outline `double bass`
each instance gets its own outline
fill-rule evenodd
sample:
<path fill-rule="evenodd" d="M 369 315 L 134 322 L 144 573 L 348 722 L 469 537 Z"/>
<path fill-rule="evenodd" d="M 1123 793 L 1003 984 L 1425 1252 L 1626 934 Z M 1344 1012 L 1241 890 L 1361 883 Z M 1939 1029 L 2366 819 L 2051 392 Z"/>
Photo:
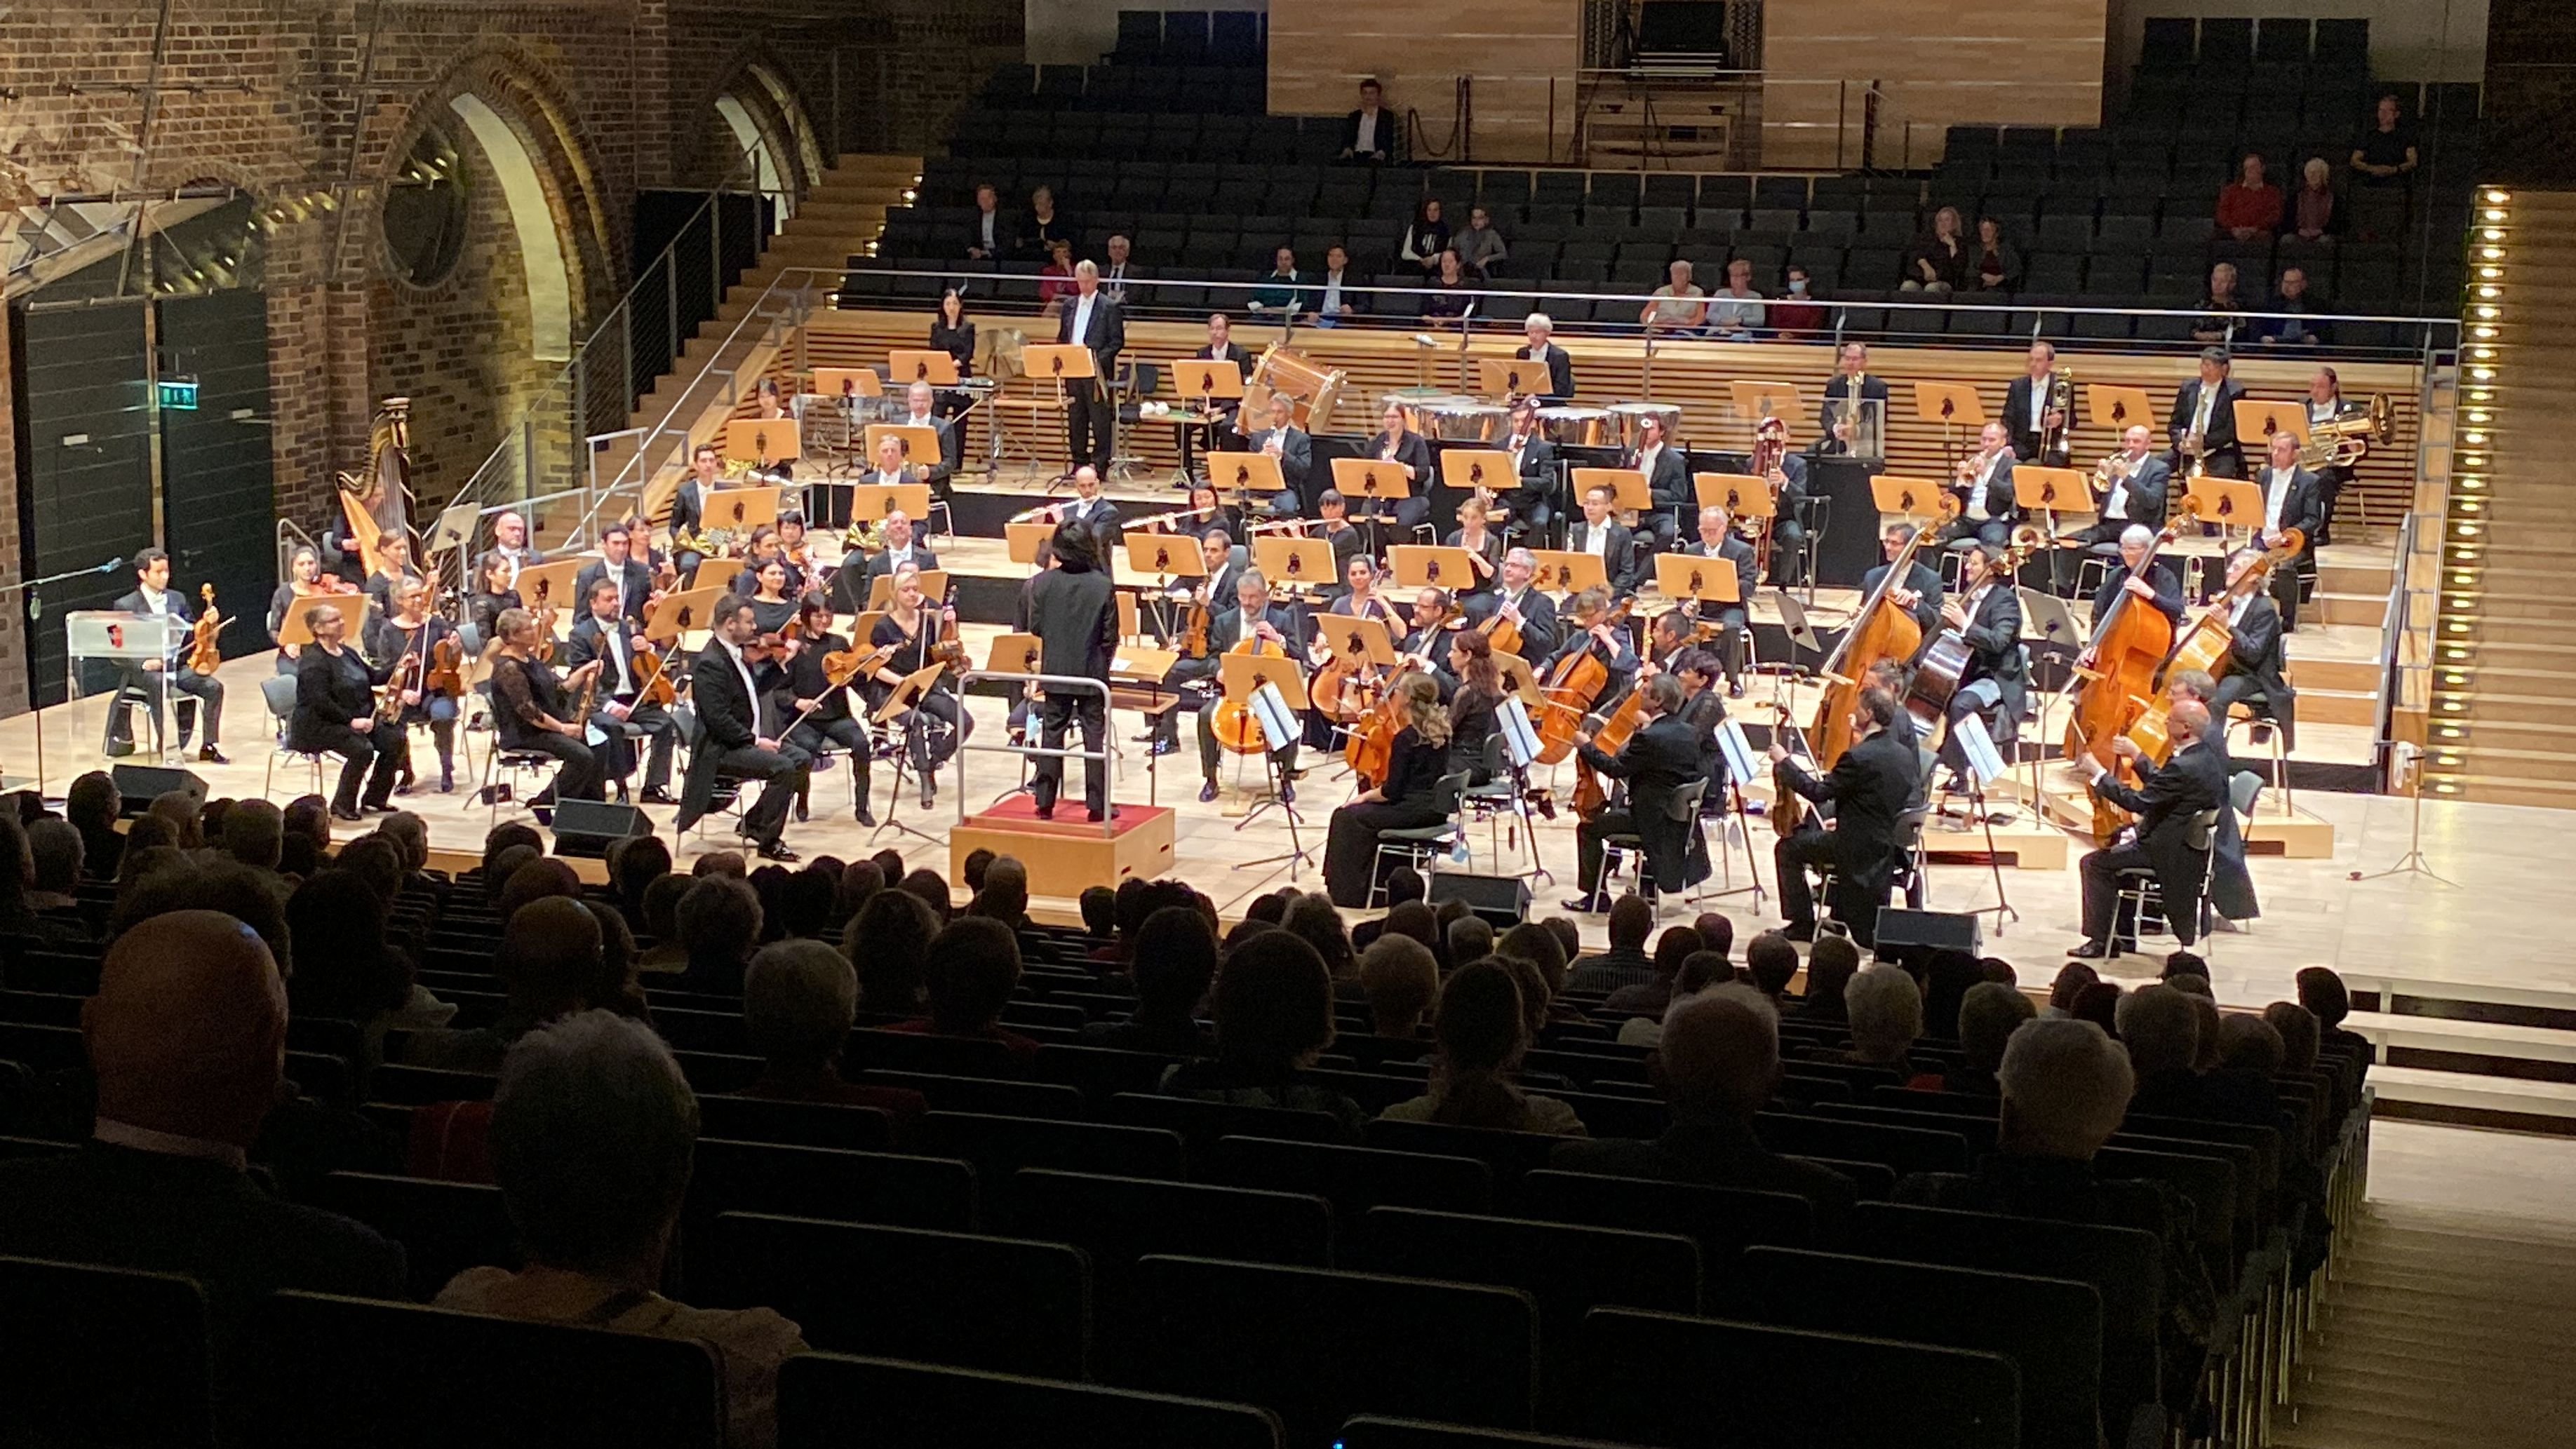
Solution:
<path fill-rule="evenodd" d="M 1609 665 L 1599 654 L 1596 640 L 1572 651 L 1559 661 L 1541 686 L 1545 712 L 1538 731 L 1541 742 L 1540 762 L 1558 764 L 1573 753 L 1575 739 L 1584 719 L 1609 682 Z M 1623 625 L 1635 603 L 1632 596 L 1611 607 L 1595 627 Z"/>
<path fill-rule="evenodd" d="M 1961 630 L 1945 629 L 1925 648 L 1914 670 L 1904 705 L 1924 731 L 1925 740 L 1946 721 L 1951 700 L 1963 685 L 1972 654 Z M 2025 560 L 2049 542 L 2044 532 L 2035 525 L 2024 525 L 2014 531 L 2011 546 L 1988 564 L 1981 580 L 1962 579 L 1962 594 L 1972 594 L 1980 583 L 1993 582 L 2008 586 Z"/>
<path fill-rule="evenodd" d="M 1871 668 L 1884 660 L 1911 661 L 1920 649 L 1923 631 L 1917 620 L 1891 597 L 1928 538 L 1936 537 L 1935 526 L 1918 530 L 1890 564 L 1879 584 L 1861 602 L 1848 628 L 1820 670 L 1826 683 L 1808 735 L 1816 770 L 1829 772 L 1852 743 L 1851 719 Z M 1937 493 L 1938 524 L 1956 517 L 1961 504 L 1955 495 L 1944 490 Z"/>
<path fill-rule="evenodd" d="M 2111 741 L 2127 733 L 2152 706 L 2163 669 L 2175 643 L 2173 623 L 2154 606 L 2132 607 L 2137 596 L 2123 588 L 2095 623 L 2087 648 L 2092 664 L 2075 666 L 2077 696 L 2062 744 L 2066 758 L 2076 761 L 2090 755 L 2115 769 L 2120 762 L 2108 750 Z M 2108 842 L 2128 820 L 2128 814 L 2087 787 L 2093 798 L 2093 831 L 2098 841 Z M 2179 520 L 2159 534 L 2139 567 L 2125 571 L 2133 579 L 2154 563 L 2157 550 L 2174 542 L 2180 526 Z"/>
<path fill-rule="evenodd" d="M 2280 542 L 2255 562 L 2183 629 L 2156 679 L 2156 693 L 2126 735 L 2139 746 L 2145 758 L 2162 765 L 2170 756 L 2172 748 L 2168 721 L 2171 705 L 2168 689 L 2175 676 L 2188 671 L 2203 671 L 2216 680 L 2231 671 L 2233 638 L 2224 605 L 2235 593 L 2235 585 L 2242 584 L 2250 591 L 2259 591 L 2272 568 L 2294 559 L 2304 546 L 2304 537 L 2297 529 L 2284 530 Z"/>

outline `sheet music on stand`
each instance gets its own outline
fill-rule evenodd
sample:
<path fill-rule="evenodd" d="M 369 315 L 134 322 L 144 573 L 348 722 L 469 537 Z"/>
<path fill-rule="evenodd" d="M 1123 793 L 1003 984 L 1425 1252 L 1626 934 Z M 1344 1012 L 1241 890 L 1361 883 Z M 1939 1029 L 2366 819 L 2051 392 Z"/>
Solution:
<path fill-rule="evenodd" d="M 1526 703 L 1516 695 L 1506 694 L 1497 706 L 1496 719 L 1511 763 L 1517 769 L 1525 770 L 1538 761 L 1541 745 L 1537 732 L 1530 719 Z"/>
<path fill-rule="evenodd" d="M 1739 783 L 1759 778 L 1759 767 L 1740 720 L 1730 716 L 1720 722 L 1716 729 L 1716 736 L 1720 751 L 1731 779 Z"/>
<path fill-rule="evenodd" d="M 1962 715 L 1953 725 L 1972 774 L 1981 788 L 2000 778 L 2007 772 L 2007 768 L 1981 717 L 1973 713 Z"/>
<path fill-rule="evenodd" d="M 1993 839 L 1993 816 L 1985 807 L 1984 788 L 2007 773 L 2008 768 L 1981 717 L 1971 711 L 1952 723 L 1952 728 L 1965 760 L 1971 784 L 1971 799 L 1978 822 L 1984 830 L 1986 850 L 1998 897 L 1997 905 L 1974 908 L 1969 914 L 1997 913 L 1997 937 L 2004 933 L 2006 920 L 2018 920 L 2018 912 L 2010 905 Z"/>
<path fill-rule="evenodd" d="M 1255 722 L 1264 735 L 1265 753 L 1278 747 L 1280 743 L 1296 739 L 1302 733 L 1295 713 L 1276 683 L 1264 682 L 1255 689 L 1250 698 L 1251 710 Z"/>

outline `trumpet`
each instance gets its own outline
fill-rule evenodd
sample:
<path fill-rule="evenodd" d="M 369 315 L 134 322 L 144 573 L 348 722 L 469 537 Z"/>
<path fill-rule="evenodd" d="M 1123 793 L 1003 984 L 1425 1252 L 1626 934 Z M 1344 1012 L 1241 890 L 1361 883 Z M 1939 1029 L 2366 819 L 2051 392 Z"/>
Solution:
<path fill-rule="evenodd" d="M 2124 450 L 2115 450 L 2098 461 L 2092 472 L 2092 478 L 2095 491 L 2105 496 L 2116 486 L 2127 478 L 2133 466 Z"/>

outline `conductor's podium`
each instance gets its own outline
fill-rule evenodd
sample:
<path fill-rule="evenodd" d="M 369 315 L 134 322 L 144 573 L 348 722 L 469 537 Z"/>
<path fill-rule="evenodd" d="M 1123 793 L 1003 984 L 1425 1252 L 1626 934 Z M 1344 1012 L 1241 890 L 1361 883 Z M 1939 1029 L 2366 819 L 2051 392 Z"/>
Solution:
<path fill-rule="evenodd" d="M 1176 818 L 1171 807 L 1119 804 L 1112 822 L 1090 824 L 1079 793 L 1079 770 L 1072 770 L 1067 780 L 1075 792 L 1059 800 L 1054 821 L 1040 820 L 1028 795 L 1015 795 L 989 809 L 969 815 L 950 831 L 952 878 L 963 879 L 967 855 L 979 848 L 1018 858 L 1027 868 L 1030 895 L 1071 900 L 1093 884 L 1115 888 L 1128 878 L 1151 878 L 1170 871 L 1176 862 Z"/>

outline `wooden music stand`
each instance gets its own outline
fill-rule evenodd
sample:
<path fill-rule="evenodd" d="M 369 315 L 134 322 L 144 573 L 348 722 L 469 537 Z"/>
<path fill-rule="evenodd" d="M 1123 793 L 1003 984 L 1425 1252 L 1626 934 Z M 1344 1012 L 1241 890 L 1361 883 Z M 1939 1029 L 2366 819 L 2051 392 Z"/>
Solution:
<path fill-rule="evenodd" d="M 742 460 L 764 465 L 796 460 L 802 456 L 800 426 L 794 418 L 734 418 L 726 423 L 725 456 L 730 460 Z"/>
<path fill-rule="evenodd" d="M 1732 411 L 1739 418 L 1757 420 L 1772 416 L 1793 419 L 1802 415 L 1800 392 L 1797 383 L 1783 381 L 1734 380 L 1728 383 L 1728 394 Z"/>
<path fill-rule="evenodd" d="M 2096 382 L 2084 384 L 2086 418 L 2090 425 L 2109 430 L 2116 438 L 2130 426 L 2145 425 L 2153 433 L 2162 434 L 2161 418 L 2147 392 L 2136 386 Z"/>
<path fill-rule="evenodd" d="M 2268 450 L 2270 438 L 2280 432 L 2291 433 L 2304 449 L 2309 440 L 2309 424 L 2304 403 L 2241 399 L 2232 405 L 2238 434 L 2250 460 L 2258 447 Z"/>
<path fill-rule="evenodd" d="M 1694 599 L 1704 603 L 1737 604 L 1744 603 L 1735 564 L 1728 560 L 1703 556 L 1663 553 L 1656 555 L 1656 579 L 1658 590 L 1669 600 Z"/>
<path fill-rule="evenodd" d="M 1167 533 L 1137 533 L 1124 535 L 1126 566 L 1133 575 L 1154 580 L 1159 584 L 1173 580 L 1203 578 L 1206 574 L 1203 554 L 1197 541 L 1186 535 Z"/>
<path fill-rule="evenodd" d="M 1125 644 L 1115 650 L 1109 671 L 1112 677 L 1135 683 L 1160 685 L 1180 656 L 1177 651 L 1140 644 Z"/>
<path fill-rule="evenodd" d="M 1589 589 L 1607 588 L 1605 561 L 1599 557 L 1582 551 L 1533 550 L 1531 554 L 1537 568 L 1532 585 L 1547 593 L 1570 595 Z"/>
<path fill-rule="evenodd" d="M 1439 453 L 1437 460 L 1441 483 L 1448 488 L 1468 492 L 1479 489 L 1494 493 L 1518 488 L 1521 484 L 1508 451 L 1477 448 L 1452 448 Z"/>
<path fill-rule="evenodd" d="M 1918 418 L 1922 421 L 1946 427 L 1982 428 L 1988 419 L 1975 388 L 1969 384 L 1918 380 L 1913 383 Z"/>
<path fill-rule="evenodd" d="M 573 595 L 578 574 L 596 558 L 589 556 L 553 560 L 522 566 L 514 587 L 531 613 L 550 603 L 561 613 L 577 621 L 585 604 Z"/>
<path fill-rule="evenodd" d="M 1920 521 L 1938 516 L 1940 496 L 1946 491 L 1937 479 L 1881 473 L 1870 478 L 1874 504 L 1881 515 L 1893 514 L 1911 520 Z"/>
<path fill-rule="evenodd" d="M 719 528 L 732 530 L 747 545 L 749 534 L 756 528 L 774 525 L 778 516 L 781 488 L 774 484 L 725 487 L 704 495 L 700 531 Z"/>
<path fill-rule="evenodd" d="M 1276 653 L 1242 654 L 1228 652 L 1218 657 L 1222 687 L 1227 700 L 1248 708 L 1252 695 L 1265 685 L 1277 686 L 1291 711 L 1303 711 L 1310 703 L 1306 672 L 1293 657 Z M 1273 749 L 1286 742 L 1270 742 Z"/>
<path fill-rule="evenodd" d="M 867 458 L 874 461 L 881 437 L 892 434 L 903 442 L 903 456 L 908 459 L 926 458 L 939 461 L 943 456 L 937 432 L 931 427 L 906 424 L 871 423 L 866 426 L 863 437 Z"/>
<path fill-rule="evenodd" d="M 1645 474 L 1636 469 L 1577 467 L 1571 470 L 1571 485 L 1577 503 L 1595 486 L 1608 486 L 1613 490 L 1614 508 L 1644 512 L 1654 508 L 1649 484 Z"/>
<path fill-rule="evenodd" d="M 1278 460 L 1264 453 L 1211 451 L 1203 455 L 1208 480 L 1221 491 L 1233 489 L 1239 497 L 1249 494 L 1273 496 L 1287 488 Z"/>
<path fill-rule="evenodd" d="M 1252 539 L 1252 551 L 1256 566 L 1270 583 L 1302 589 L 1324 589 L 1336 586 L 1341 582 L 1335 566 L 1330 542 L 1322 539 L 1281 537 L 1266 535 Z"/>
<path fill-rule="evenodd" d="M 1194 411 L 1205 411 L 1211 401 L 1240 401 L 1244 396 L 1244 376 L 1234 362 L 1203 359 L 1179 359 L 1166 364 L 1172 371 L 1177 393 L 1190 401 Z"/>
<path fill-rule="evenodd" d="M 943 663 L 933 662 L 907 676 L 895 685 L 884 704 L 877 709 L 872 717 L 874 723 L 882 727 L 892 727 L 904 715 L 916 707 L 921 699 L 926 696 L 945 668 Z"/>
<path fill-rule="evenodd" d="M 1534 666 L 1517 654 L 1497 650 L 1491 655 L 1503 684 L 1531 709 L 1538 709 L 1544 701 L 1544 695 L 1535 675 Z"/>
<path fill-rule="evenodd" d="M 649 609 L 643 633 L 646 640 L 657 643 L 673 643 L 688 631 L 710 627 L 713 611 L 726 590 L 720 587 L 706 587 L 670 593 L 654 603 Z"/>
<path fill-rule="evenodd" d="M 1475 587 L 1477 581 L 1467 549 L 1456 547 L 1421 545 L 1391 545 L 1388 556 L 1397 588 L 1439 587 L 1454 593 Z"/>
<path fill-rule="evenodd" d="M 1040 546 L 1050 541 L 1057 525 L 1041 522 L 1012 522 L 1006 524 L 1008 554 L 1012 562 L 1027 565 L 1035 565 Z"/>
<path fill-rule="evenodd" d="M 876 624 L 887 616 L 884 611 L 863 610 L 853 616 L 849 637 L 853 640 L 853 647 L 873 650 L 876 646 L 871 642 Z"/>
<path fill-rule="evenodd" d="M 1133 640 L 1142 638 L 1140 610 L 1137 593 L 1121 590 L 1114 595 L 1115 606 L 1117 615 L 1115 627 L 1117 639 Z"/>
<path fill-rule="evenodd" d="M 919 574 L 925 610 L 936 610 L 946 598 L 949 575 L 946 570 L 927 570 Z M 868 611 L 882 611 L 890 609 L 896 580 L 894 573 L 877 574 L 871 579 L 867 607 Z"/>
<path fill-rule="evenodd" d="M 2080 521 L 2097 513 L 2087 472 L 2071 468 L 2048 467 L 2035 464 L 2017 464 L 2014 469 L 2016 505 L 2025 512 L 2049 514 L 2056 521 Z"/>
<path fill-rule="evenodd" d="M 1696 493 L 1701 508 L 1717 507 L 1725 510 L 1731 519 L 1773 517 L 1777 511 L 1767 478 L 1749 474 L 1697 473 L 1692 476 Z"/>
<path fill-rule="evenodd" d="M 1479 381 L 1484 395 L 1494 397 L 1549 396 L 1553 385 L 1552 373 L 1544 360 L 1478 358 Z"/>
<path fill-rule="evenodd" d="M 1331 650 L 1336 658 L 1387 666 L 1395 664 L 1398 658 L 1388 626 L 1378 619 L 1326 613 L 1315 616 L 1316 642 Z"/>
<path fill-rule="evenodd" d="M 1023 348 L 1023 374 L 1033 379 L 1067 384 L 1096 378 L 1097 370 L 1093 355 L 1087 346 L 1080 344 L 1050 344 L 1030 343 Z"/>
<path fill-rule="evenodd" d="M 926 383 L 935 387 L 953 387 L 960 381 L 954 356 L 943 350 L 929 349 L 896 349 L 889 352 L 887 377 L 901 381 L 906 387 L 915 382 Z"/>
<path fill-rule="evenodd" d="M 279 643 L 301 646 L 314 642 L 310 624 L 313 611 L 325 607 L 338 607 L 348 621 L 347 640 L 354 641 L 361 636 L 374 608 L 372 596 L 362 592 L 297 594 L 283 613 L 278 634 Z"/>
<path fill-rule="evenodd" d="M 931 491 L 927 484 L 909 483 L 905 484 L 850 484 L 852 526 L 864 523 L 882 523 L 891 513 L 899 511 L 917 523 L 924 519 L 930 505 Z"/>
<path fill-rule="evenodd" d="M 1334 485 L 1346 501 L 1365 498 L 1373 505 L 1388 504 L 1410 497 L 1413 490 L 1403 465 L 1378 459 L 1345 457 L 1333 459 Z M 1391 514 L 1379 514 L 1373 506 L 1366 517 L 1391 519 Z"/>
<path fill-rule="evenodd" d="M 2228 529 L 2259 530 L 2266 514 L 2261 487 L 2257 483 L 2205 476 L 2190 485 L 2186 496 L 2198 500 L 2193 514 L 2199 521 Z"/>
<path fill-rule="evenodd" d="M 1006 632 L 996 636 L 989 647 L 984 666 L 986 672 L 1035 675 L 1040 672 L 1039 661 L 1042 649 L 1041 641 L 1034 633 Z"/>
<path fill-rule="evenodd" d="M 883 396 L 882 383 L 877 371 L 867 368 L 840 368 L 816 367 L 813 372 L 814 392 L 819 395 L 841 398 L 879 398 Z"/>

